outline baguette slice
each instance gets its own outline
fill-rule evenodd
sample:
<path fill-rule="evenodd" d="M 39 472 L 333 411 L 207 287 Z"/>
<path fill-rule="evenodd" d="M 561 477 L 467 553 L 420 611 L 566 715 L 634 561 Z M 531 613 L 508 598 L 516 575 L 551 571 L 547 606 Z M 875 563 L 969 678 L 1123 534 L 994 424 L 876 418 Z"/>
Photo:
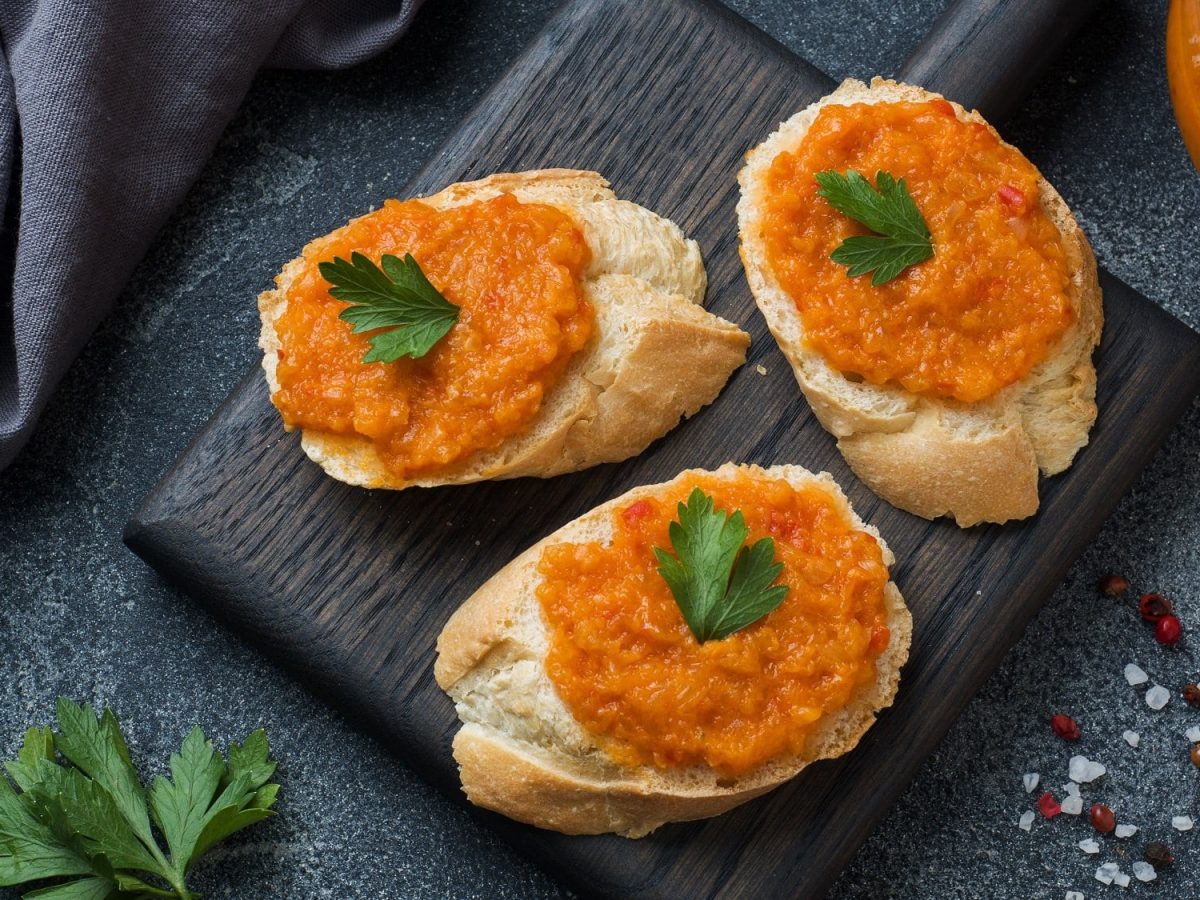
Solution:
<path fill-rule="evenodd" d="M 752 293 L 820 423 L 838 439 L 838 447 L 854 472 L 875 492 L 895 506 L 929 519 L 951 514 L 960 526 L 1029 517 L 1038 509 L 1038 472 L 1053 475 L 1066 469 L 1086 440 L 1097 415 L 1092 351 L 1099 342 L 1103 314 L 1095 260 L 1089 243 L 1062 198 L 1043 177 L 1039 182 L 1039 203 L 1061 232 L 1070 276 L 1069 296 L 1077 319 L 1051 355 L 1021 380 L 984 401 L 971 404 L 916 395 L 894 385 L 877 386 L 845 377 L 807 344 L 797 306 L 778 284 L 764 254 L 762 216 L 769 167 L 778 153 L 799 146 L 821 109 L 827 105 L 932 100 L 941 96 L 919 88 L 877 78 L 870 85 L 847 79 L 831 94 L 791 117 L 749 154 L 739 176 L 742 194 L 738 206 L 741 254 Z M 951 103 L 959 120 L 984 123 L 979 113 Z"/>
<path fill-rule="evenodd" d="M 578 724 L 559 697 L 543 666 L 549 638 L 535 590 L 539 580 L 537 565 L 544 548 L 554 543 L 604 541 L 611 537 L 611 511 L 703 473 L 691 469 L 665 484 L 639 487 L 584 514 L 521 554 L 477 590 L 451 617 L 438 638 L 434 674 L 439 685 L 451 695 L 463 724 L 452 743 L 464 790 L 471 802 L 529 824 L 570 834 L 616 833 L 635 839 L 666 823 L 715 816 L 761 794 L 800 773 L 810 762 L 847 753 L 873 723 L 878 712 L 892 703 L 910 644 L 912 620 L 898 589 L 890 580 L 885 589 L 891 640 L 877 660 L 878 678 L 837 715 L 827 716 L 810 738 L 805 756 L 774 760 L 734 780 L 706 767 L 662 771 L 649 766 L 632 769 L 617 765 Z M 841 490 L 827 473 L 815 475 L 798 466 L 744 467 L 726 464 L 714 474 L 732 479 L 742 467 L 763 478 L 785 479 L 797 488 L 813 483 L 830 492 L 855 525 L 877 539 L 887 566 L 895 560 L 878 532 L 855 516 Z"/>
<path fill-rule="evenodd" d="M 369 438 L 304 429 L 301 444 L 306 454 L 337 480 L 364 487 L 397 489 L 526 476 L 547 477 L 637 455 L 653 441 L 715 399 L 734 369 L 743 364 L 750 337 L 735 325 L 703 310 L 706 277 L 698 246 L 673 223 L 633 203 L 617 199 L 602 176 L 594 172 L 554 169 L 511 174 L 496 174 L 478 181 L 452 185 L 422 201 L 441 210 L 511 192 L 519 201 L 551 204 L 577 220 L 593 256 L 583 275 L 583 289 L 597 316 L 593 340 L 575 356 L 528 427 L 495 449 L 476 453 L 448 467 L 406 481 L 385 468 Z M 287 264 L 276 279 L 277 287 L 259 295 L 263 365 L 272 395 L 279 389 L 276 367 L 280 343 L 274 325 L 286 309 L 288 287 L 304 265 L 300 257 Z"/>

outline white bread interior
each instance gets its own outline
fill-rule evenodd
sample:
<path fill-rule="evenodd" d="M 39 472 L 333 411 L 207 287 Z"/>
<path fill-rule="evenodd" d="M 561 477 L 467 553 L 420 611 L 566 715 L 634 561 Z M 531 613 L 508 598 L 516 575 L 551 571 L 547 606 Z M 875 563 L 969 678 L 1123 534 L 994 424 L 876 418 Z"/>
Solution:
<path fill-rule="evenodd" d="M 698 246 L 673 223 L 633 203 L 617 199 L 602 176 L 594 172 L 554 169 L 491 176 L 479 181 L 456 184 L 422 200 L 439 210 L 511 192 L 519 201 L 550 204 L 569 214 L 582 230 L 593 258 L 583 274 L 582 289 L 596 312 L 595 334 L 547 394 L 531 425 L 492 450 L 477 452 L 446 468 L 405 480 L 386 468 L 369 438 L 303 429 L 303 450 L 333 478 L 359 486 L 397 489 L 526 476 L 546 477 L 635 456 L 652 442 L 714 399 L 734 369 L 743 364 L 750 337 L 735 325 L 703 310 L 706 277 Z M 263 365 L 272 395 L 279 389 L 275 366 L 280 343 L 274 325 L 286 308 L 288 287 L 305 263 L 299 258 L 288 263 L 276 279 L 277 287 L 259 295 Z"/>
<path fill-rule="evenodd" d="M 766 258 L 761 217 L 765 207 L 768 171 L 778 153 L 798 148 L 821 109 L 828 105 L 932 100 L 941 96 L 916 87 L 876 78 L 869 84 L 847 79 L 835 91 L 788 119 L 764 142 L 749 152 L 739 176 L 741 195 L 738 207 L 741 254 L 752 293 L 820 423 L 838 439 L 838 447 L 851 468 L 871 489 L 893 505 L 926 518 L 952 515 L 960 526 L 1030 517 L 1038 508 L 1038 470 L 1050 476 L 1066 469 L 1086 440 L 1096 417 L 1094 368 L 1090 357 L 1101 336 L 1103 313 L 1095 260 L 1090 245 L 1061 196 L 1039 175 L 1039 203 L 1061 233 L 1070 277 L 1069 298 L 1077 318 L 1050 356 L 1019 381 L 983 402 L 968 403 L 915 395 L 896 385 L 878 386 L 844 376 L 807 344 L 797 306 L 779 285 Z M 951 103 L 959 120 L 983 123 L 981 115 Z"/>
<path fill-rule="evenodd" d="M 726 778 L 706 766 L 666 771 L 647 766 L 632 769 L 617 765 L 574 719 L 558 695 L 543 666 L 549 638 L 536 594 L 538 561 L 547 544 L 611 540 L 611 511 L 704 474 L 690 469 L 666 484 L 639 487 L 586 513 L 521 554 L 477 590 L 450 618 L 437 640 L 436 681 L 453 699 L 463 724 L 452 743 L 464 790 L 472 803 L 537 826 L 571 834 L 615 833 L 638 838 L 667 822 L 704 818 L 724 812 L 787 781 L 815 760 L 840 756 L 854 747 L 881 710 L 892 703 L 911 640 L 912 619 L 898 589 L 890 580 L 885 589 L 891 641 L 877 660 L 878 677 L 843 710 L 822 720 L 809 740 L 804 756 L 774 760 L 738 778 Z M 727 463 L 714 474 L 731 480 L 740 469 L 764 478 L 785 479 L 798 488 L 812 483 L 829 492 L 853 523 L 878 541 L 887 566 L 895 559 L 877 531 L 857 518 L 839 487 L 827 473 L 815 475 L 798 466 L 742 467 Z"/>

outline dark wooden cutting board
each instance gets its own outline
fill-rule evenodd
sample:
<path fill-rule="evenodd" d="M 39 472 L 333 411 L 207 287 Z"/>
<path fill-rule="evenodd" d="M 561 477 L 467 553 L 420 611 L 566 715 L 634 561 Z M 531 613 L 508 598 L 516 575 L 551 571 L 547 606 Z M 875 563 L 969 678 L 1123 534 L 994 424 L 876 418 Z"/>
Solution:
<path fill-rule="evenodd" d="M 460 796 L 449 744 L 457 719 L 430 674 L 435 636 L 456 605 L 519 551 L 584 511 L 635 485 L 667 480 L 683 468 L 735 461 L 800 464 L 835 474 L 864 518 L 878 526 L 898 556 L 894 574 L 916 618 L 913 648 L 897 701 L 850 756 L 815 766 L 770 795 L 712 821 L 668 826 L 638 842 L 611 837 L 569 838 L 479 813 L 540 864 L 585 893 L 698 898 L 812 896 L 823 890 L 885 812 L 1090 539 L 1200 387 L 1200 338 L 1115 278 L 1102 276 L 1107 325 L 1098 355 L 1100 417 L 1090 443 L 1067 474 L 1043 482 L 1043 509 L 1030 522 L 962 531 L 946 521 L 929 523 L 886 506 L 857 482 L 813 417 L 751 300 L 736 252 L 735 175 L 744 152 L 790 114 L 830 90 L 831 81 L 723 8 L 700 0 L 581 0 L 568 5 L 410 186 L 414 194 L 496 171 L 558 166 L 593 168 L 609 177 L 618 194 L 672 218 L 700 242 L 709 273 L 708 306 L 753 334 L 750 357 L 716 402 L 635 459 L 564 477 L 390 493 L 349 488 L 325 477 L 282 430 L 259 371 L 250 371 L 129 522 L 125 540 L 136 552 L 375 733 L 401 758 L 456 797 Z M 982 63 L 1008 60 L 1008 77 L 1027 77 L 1028 63 L 1009 47 L 989 58 L 980 48 L 980 21 L 1011 42 L 1035 17 L 995 18 L 1015 4 L 990 0 L 972 20 L 945 23 L 908 66 L 934 85 L 989 112 L 1010 100 Z M 1035 28 L 1063 34 L 1067 3 L 1023 3 L 1025 10 L 1059 10 Z"/>

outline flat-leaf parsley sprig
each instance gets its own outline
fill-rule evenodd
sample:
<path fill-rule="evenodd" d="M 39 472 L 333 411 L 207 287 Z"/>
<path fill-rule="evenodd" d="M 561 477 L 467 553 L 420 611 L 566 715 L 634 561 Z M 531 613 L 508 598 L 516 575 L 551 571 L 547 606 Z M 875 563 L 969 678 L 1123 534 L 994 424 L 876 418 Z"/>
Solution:
<path fill-rule="evenodd" d="M 660 564 L 658 571 L 667 583 L 690 629 L 699 642 L 722 639 L 762 618 L 781 604 L 788 593 L 787 585 L 772 585 L 783 569 L 782 563 L 774 562 L 775 548 L 773 538 L 765 537 L 748 547 L 744 546 L 749 533 L 740 509 L 731 515 L 714 509 L 714 499 L 695 487 L 686 502 L 678 504 L 678 520 L 670 523 L 669 537 L 675 556 L 659 547 L 653 549 Z"/>
<path fill-rule="evenodd" d="M 850 170 L 844 175 L 833 170 L 825 170 L 814 175 L 819 186 L 818 194 L 835 209 L 864 225 L 877 234 L 852 236 L 845 239 L 831 255 L 832 261 L 848 267 L 848 276 L 853 277 L 873 272 L 872 284 L 878 286 L 894 279 L 906 269 L 934 256 L 932 239 L 927 225 L 910 194 L 904 179 L 896 179 L 886 171 L 877 171 L 874 188 L 860 172 Z"/>
<path fill-rule="evenodd" d="M 115 715 L 108 708 L 98 717 L 93 709 L 60 697 L 57 704 L 58 731 L 36 726 L 27 731 L 17 759 L 4 763 L 8 778 L 0 773 L 0 886 L 13 886 L 46 879 L 71 879 L 24 895 L 49 900 L 136 900 L 151 898 L 197 899 L 187 887 L 186 876 L 193 863 L 219 841 L 271 815 L 280 785 L 270 782 L 276 768 L 264 732 L 255 730 L 241 745 L 232 743 L 225 759 L 196 727 L 170 759 L 171 778 L 156 777 L 148 791 L 139 779 Z"/>
<path fill-rule="evenodd" d="M 458 322 L 460 308 L 446 299 L 429 281 L 413 256 L 407 253 L 402 260 L 395 255 L 384 254 L 378 266 L 360 252 L 353 252 L 349 261 L 339 257 L 318 264 L 319 273 L 331 284 L 330 295 L 350 304 L 338 317 L 352 324 L 353 333 L 373 332 L 368 337 L 371 347 L 362 362 L 393 362 L 405 356 L 421 358 Z"/>

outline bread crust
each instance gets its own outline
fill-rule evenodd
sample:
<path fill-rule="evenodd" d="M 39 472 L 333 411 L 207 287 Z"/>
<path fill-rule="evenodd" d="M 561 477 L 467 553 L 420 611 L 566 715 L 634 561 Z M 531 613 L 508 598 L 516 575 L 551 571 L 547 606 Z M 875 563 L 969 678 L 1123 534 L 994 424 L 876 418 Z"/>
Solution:
<path fill-rule="evenodd" d="M 598 172 L 550 169 L 518 173 L 498 173 L 478 181 L 452 185 L 422 200 L 440 210 L 510 192 L 520 201 L 551 204 L 571 216 L 582 229 L 593 258 L 582 276 L 582 290 L 596 312 L 596 333 L 548 393 L 530 426 L 493 450 L 479 451 L 450 466 L 412 479 L 399 478 L 385 466 L 371 441 L 365 437 L 303 429 L 301 444 L 307 455 L 337 480 L 364 487 L 398 489 L 527 476 L 547 477 L 633 456 L 715 398 L 734 369 L 743 364 L 750 337 L 735 325 L 703 310 L 706 278 L 698 247 L 673 223 L 633 203 L 618 200 Z M 279 390 L 276 366 L 280 342 L 274 325 L 286 309 L 288 287 L 303 267 L 301 257 L 285 265 L 273 288 L 259 295 L 263 366 L 272 395 Z"/>
<path fill-rule="evenodd" d="M 570 715 L 546 674 L 543 663 L 547 647 L 546 625 L 535 593 L 541 552 L 552 543 L 610 539 L 612 509 L 655 495 L 705 473 L 689 469 L 665 484 L 638 487 L 592 510 L 527 549 L 483 585 L 451 616 L 438 638 L 434 676 L 454 700 L 463 725 L 452 742 L 465 793 L 472 802 L 523 822 L 571 834 L 615 833 L 640 838 L 666 822 L 704 818 L 722 813 L 792 778 L 813 761 L 848 753 L 873 722 L 878 712 L 892 703 L 911 640 L 912 619 L 897 588 L 890 580 L 885 589 L 891 641 L 877 660 L 878 678 L 837 715 L 827 717 L 810 738 L 804 756 L 772 761 L 739 778 L 726 778 L 704 766 L 677 771 L 618 766 Z M 796 465 L 766 468 L 728 464 L 715 471 L 716 477 L 731 479 L 743 470 L 760 477 L 785 479 L 797 487 L 815 483 L 828 492 L 856 526 L 877 539 L 887 566 L 895 559 L 876 530 L 859 519 L 832 478 L 826 473 L 815 475 Z"/>
<path fill-rule="evenodd" d="M 1059 193 L 1039 174 L 1039 202 L 1062 236 L 1070 279 L 1068 294 L 1077 318 L 1050 357 L 1019 381 L 985 401 L 969 404 L 913 394 L 896 385 L 878 386 L 846 378 L 807 344 L 796 305 L 778 284 L 766 258 L 761 217 L 769 167 L 780 151 L 797 147 L 825 105 L 945 99 L 914 86 L 875 78 L 869 86 L 856 80 L 846 80 L 834 92 L 788 119 L 764 142 L 749 152 L 739 176 L 741 194 L 738 210 L 741 255 L 753 295 L 820 423 L 838 439 L 838 446 L 851 468 L 871 489 L 893 505 L 927 518 L 951 515 L 961 527 L 1028 517 L 1038 509 L 1038 474 L 1053 475 L 1066 469 L 1085 444 L 1097 414 L 1092 353 L 1100 338 L 1103 310 L 1095 260 L 1089 243 Z M 977 111 L 969 111 L 950 101 L 960 121 L 987 124 Z"/>

